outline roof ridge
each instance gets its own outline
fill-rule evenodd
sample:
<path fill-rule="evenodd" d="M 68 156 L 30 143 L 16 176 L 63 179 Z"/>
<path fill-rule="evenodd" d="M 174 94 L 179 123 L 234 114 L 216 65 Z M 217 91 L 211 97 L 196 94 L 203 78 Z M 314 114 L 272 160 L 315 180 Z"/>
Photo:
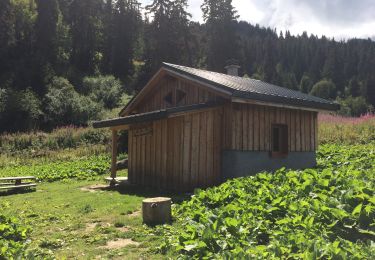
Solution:
<path fill-rule="evenodd" d="M 230 77 L 236 78 L 240 78 L 240 79 L 244 77 L 231 75 L 224 73 L 222 73 L 218 72 L 205 69 L 190 67 L 182 65 L 175 64 L 164 62 L 162 63 L 165 65 L 170 66 L 175 67 L 173 66 L 181 67 L 189 69 L 197 70 L 206 72 L 216 74 L 218 74 Z"/>

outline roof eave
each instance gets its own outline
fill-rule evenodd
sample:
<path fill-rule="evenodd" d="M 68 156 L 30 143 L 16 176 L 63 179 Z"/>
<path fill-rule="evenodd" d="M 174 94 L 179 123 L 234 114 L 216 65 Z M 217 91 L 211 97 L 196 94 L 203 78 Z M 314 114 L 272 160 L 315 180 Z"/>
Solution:
<path fill-rule="evenodd" d="M 186 106 L 176 107 L 158 110 L 139 114 L 136 114 L 128 116 L 105 120 L 99 121 L 93 121 L 93 128 L 105 128 L 110 127 L 110 128 L 127 125 L 141 123 L 149 122 L 162 119 L 167 118 L 171 116 L 177 116 L 181 114 L 187 113 L 189 112 L 200 111 L 204 109 L 209 109 L 219 107 L 224 103 L 221 102 L 206 102 L 208 103 L 195 104 Z"/>
<path fill-rule="evenodd" d="M 123 109 L 119 112 L 119 116 L 125 116 L 131 109 L 131 108 L 135 106 L 142 97 L 142 96 L 146 94 L 149 88 L 156 82 L 158 78 L 163 76 L 164 72 L 164 68 L 163 67 L 159 69 L 141 90 L 141 91 L 134 96 L 133 97 Z"/>
<path fill-rule="evenodd" d="M 339 104 L 333 103 L 320 103 L 304 100 L 285 98 L 287 97 L 271 96 L 267 96 L 259 94 L 254 93 L 238 94 L 234 93 L 232 96 L 232 102 L 251 103 L 255 104 L 272 106 L 279 107 L 284 107 L 288 108 L 305 110 L 318 111 L 336 111 L 340 108 Z"/>

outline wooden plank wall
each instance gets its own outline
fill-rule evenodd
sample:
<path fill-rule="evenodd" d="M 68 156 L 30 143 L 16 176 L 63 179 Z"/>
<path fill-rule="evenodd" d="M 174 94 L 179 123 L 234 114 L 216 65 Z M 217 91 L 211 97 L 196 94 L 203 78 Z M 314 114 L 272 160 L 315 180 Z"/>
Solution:
<path fill-rule="evenodd" d="M 315 151 L 317 147 L 317 112 L 265 106 L 234 103 L 229 105 L 225 106 L 224 117 L 225 126 L 224 143 L 224 148 L 236 150 L 261 151 L 270 151 L 271 147 L 271 124 L 286 124 L 288 127 L 288 150 L 292 152 L 305 151 Z"/>
<path fill-rule="evenodd" d="M 219 98 L 216 94 L 203 88 L 189 82 L 170 77 L 166 76 L 168 77 L 163 78 L 157 86 L 155 86 L 155 90 L 149 93 L 139 105 L 135 109 L 137 113 L 141 113 L 153 111 L 170 107 L 176 107 L 189 105 L 194 104 L 204 103 L 208 101 L 214 101 Z M 186 96 L 178 103 L 171 106 L 164 100 L 165 96 L 169 93 L 173 93 L 173 99 L 175 99 L 176 94 L 176 90 L 180 90 L 186 93 Z"/>
<path fill-rule="evenodd" d="M 185 115 L 172 118 L 155 121 L 151 124 L 135 125 L 131 126 L 129 130 L 129 159 L 128 172 L 129 181 L 132 183 L 166 189 L 177 190 L 191 190 L 197 187 L 206 187 L 214 185 L 220 182 L 222 139 L 222 108 L 218 108 L 202 112 L 190 113 Z M 151 133 L 148 128 L 152 129 Z"/>

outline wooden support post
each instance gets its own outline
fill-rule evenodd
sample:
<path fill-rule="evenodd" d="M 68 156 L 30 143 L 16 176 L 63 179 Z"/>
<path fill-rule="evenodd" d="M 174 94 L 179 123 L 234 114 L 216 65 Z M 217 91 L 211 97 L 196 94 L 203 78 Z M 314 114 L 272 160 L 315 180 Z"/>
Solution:
<path fill-rule="evenodd" d="M 112 177 L 111 185 L 113 185 L 115 184 L 115 180 L 117 172 L 117 141 L 118 137 L 117 134 L 117 130 L 112 130 L 112 154 L 111 171 L 111 179 Z"/>

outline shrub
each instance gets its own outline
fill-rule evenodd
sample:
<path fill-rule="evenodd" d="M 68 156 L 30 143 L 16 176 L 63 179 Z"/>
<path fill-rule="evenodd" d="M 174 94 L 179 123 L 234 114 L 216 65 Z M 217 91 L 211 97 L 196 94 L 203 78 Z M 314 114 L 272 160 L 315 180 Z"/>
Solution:
<path fill-rule="evenodd" d="M 324 79 L 314 85 L 311 90 L 310 93 L 312 95 L 323 98 L 328 99 L 333 97 L 335 93 L 336 87 L 334 83 L 330 80 Z"/>
<path fill-rule="evenodd" d="M 24 131 L 28 130 L 35 129 L 38 121 L 42 115 L 41 107 L 41 103 L 39 99 L 35 93 L 29 89 L 19 91 L 10 89 L 0 89 L 0 131 L 8 130 L 15 131 Z"/>
<path fill-rule="evenodd" d="M 51 127 L 66 125 L 86 125 L 89 120 L 96 119 L 102 107 L 99 105 L 94 103 L 89 97 L 80 95 L 76 92 L 73 86 L 69 83 L 67 79 L 56 76 L 48 87 L 48 92 L 45 97 L 45 108 L 46 120 Z"/>
<path fill-rule="evenodd" d="M 22 133 L 6 134 L 0 135 L 0 153 L 8 153 L 23 152 L 26 150 L 32 150 L 36 151 L 43 150 L 53 150 L 78 147 L 78 146 L 90 144 L 94 145 L 99 144 L 106 144 L 110 141 L 109 132 L 103 129 L 79 128 L 72 126 L 58 128 L 49 133 L 38 132 L 28 133 Z"/>
<path fill-rule="evenodd" d="M 1 88 L 0 89 L 0 121 L 1 119 L 2 114 L 5 110 L 5 106 L 6 96 L 6 90 Z"/>
<path fill-rule="evenodd" d="M 114 108 L 118 105 L 121 100 L 121 82 L 117 79 L 112 76 L 100 76 L 96 77 L 85 77 L 83 80 L 83 89 L 84 93 L 90 97 L 94 101 L 102 103 L 104 107 L 110 109 Z"/>
<path fill-rule="evenodd" d="M 340 105 L 340 109 L 339 114 L 347 116 L 358 116 L 362 115 L 366 113 L 373 108 L 366 102 L 365 98 L 361 96 L 355 97 L 349 96 L 345 99 L 338 98 L 337 101 L 338 101 Z"/>
<path fill-rule="evenodd" d="M 313 84 L 313 83 L 309 76 L 307 75 L 305 73 L 301 79 L 300 84 L 300 90 L 304 93 L 309 93 L 311 91 Z"/>

